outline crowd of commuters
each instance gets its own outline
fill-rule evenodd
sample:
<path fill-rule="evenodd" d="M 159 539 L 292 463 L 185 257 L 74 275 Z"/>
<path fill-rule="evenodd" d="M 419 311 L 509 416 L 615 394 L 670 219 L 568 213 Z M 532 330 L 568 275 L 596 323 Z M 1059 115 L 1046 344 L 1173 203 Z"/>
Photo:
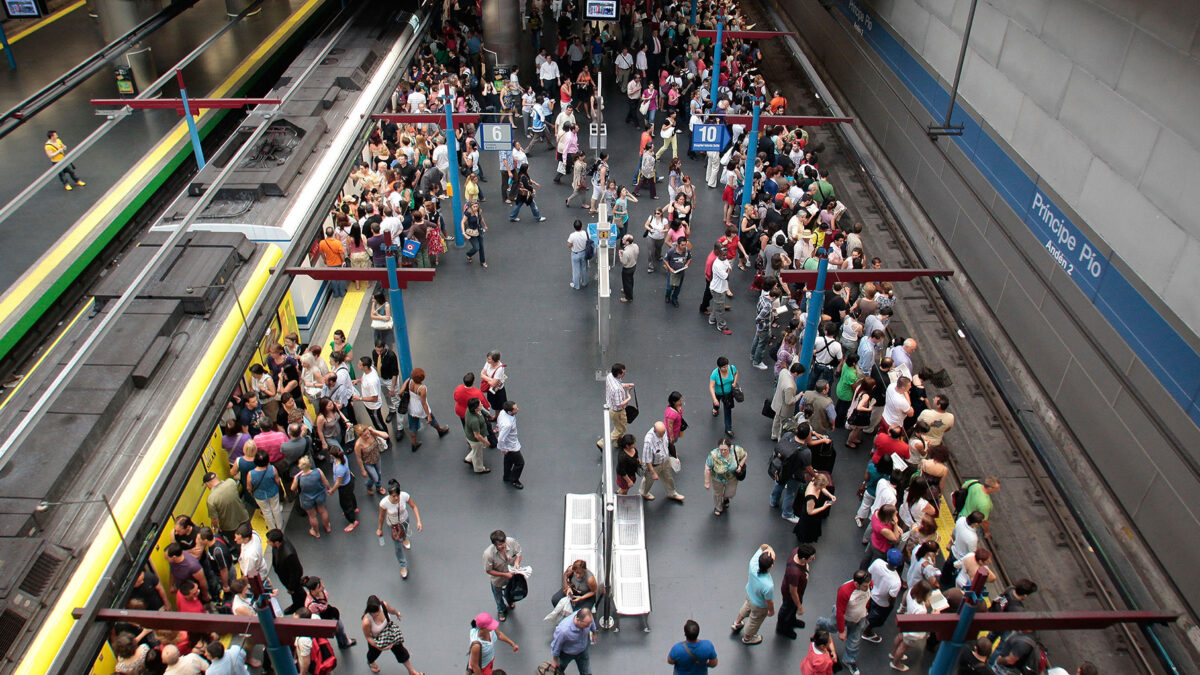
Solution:
<path fill-rule="evenodd" d="M 535 198 L 542 186 L 529 176 L 529 158 L 540 142 L 552 153 L 567 206 L 577 195 L 592 214 L 604 203 L 618 230 L 623 301 L 630 302 L 643 253 L 647 275 L 662 271 L 665 302 L 676 309 L 697 241 L 704 258 L 700 311 L 724 337 L 746 331 L 751 368 L 774 371 L 775 393 L 762 407 L 773 443 L 770 502 L 798 540 L 782 559 L 765 543 L 750 557 L 745 598 L 730 627 L 746 646 L 760 644 L 762 625 L 774 615 L 776 636 L 795 640 L 806 626 L 804 598 L 826 521 L 839 498 L 833 484 L 834 429 L 850 429 L 846 449 L 870 443 L 853 524 L 863 530 L 864 559 L 835 590 L 834 611 L 817 619 L 799 666 L 804 674 L 857 673 L 862 641 L 875 643 L 898 605 L 908 614 L 956 610 L 977 575 L 995 581 L 987 542 L 996 477 L 966 481 L 956 496 L 946 493 L 955 420 L 948 395 L 932 391 L 935 374 L 920 365 L 919 344 L 888 329 L 898 301 L 890 281 L 834 285 L 822 303 L 811 367 L 799 361 L 810 296 L 802 285 L 782 282 L 781 270 L 814 270 L 821 255 L 839 269 L 879 268 L 859 223 L 851 223 L 834 181 L 803 128 L 771 124 L 770 115 L 787 112 L 788 100 L 768 87 L 761 71 L 762 51 L 754 41 L 727 40 L 721 63 L 714 65 L 711 40 L 697 37 L 695 27 L 713 27 L 720 12 L 728 29 L 750 28 L 735 6 L 700 1 L 698 25 L 690 23 L 687 4 L 621 2 L 617 23 L 584 23 L 575 0 L 528 1 L 521 19 L 538 51 L 533 72 L 498 75 L 482 69 L 483 38 L 475 4 L 449 8 L 392 98 L 393 109 L 410 112 L 483 111 L 502 114 L 527 139 L 502 156 L 497 198 L 513 206 L 508 220 L 518 222 L 523 205 L 543 221 Z M 250 615 L 265 597 L 284 615 L 337 620 L 336 647 L 355 647 L 320 577 L 308 575 L 282 530 L 288 508 L 303 514 L 313 539 L 333 530 L 326 502 L 336 493 L 346 534 L 359 527 L 361 491 L 378 502 L 376 535 L 383 546 L 390 537 L 402 580 L 409 577 L 410 534 L 424 528 L 414 495 L 382 473 L 380 458 L 407 438 L 416 453 L 423 424 L 443 437 L 452 432 L 433 413 L 452 399 L 473 473 L 488 474 L 485 449 L 502 452 L 504 484 L 523 489 L 517 402 L 508 398 L 508 368 L 495 351 L 452 392 L 432 391 L 421 367 L 401 381 L 387 297 L 375 292 L 370 306 L 374 346 L 360 356 L 340 330 L 329 345 L 302 345 L 294 333 L 269 349 L 265 362 L 251 367 L 250 387 L 230 400 L 221 426 L 232 477 L 204 476 L 211 528 L 182 515 L 174 524 L 166 589 L 150 569 L 140 574 L 129 607 Z M 379 123 L 313 251 L 314 261 L 328 266 L 379 267 L 393 254 L 406 266 L 439 266 L 452 234 L 439 204 L 449 189 L 451 165 L 444 133 L 438 126 Z M 626 413 L 637 397 L 619 362 L 605 379 L 619 492 L 652 501 L 657 481 L 669 501 L 685 502 L 675 485 L 676 445 L 686 431 L 682 394 L 673 391 L 638 443 Z M 245 673 L 263 657 L 238 641 L 116 624 L 112 644 L 121 673 Z M 530 590 L 518 540 L 496 529 L 481 556 L 495 609 L 468 622 L 467 672 L 496 674 L 497 642 L 520 649 L 499 627 Z M 603 587 L 580 559 L 566 568 L 551 602 L 557 614 L 543 673 L 575 665 L 587 675 Z M 724 433 L 704 460 L 704 487 L 712 492 L 714 518 L 728 513 L 751 454 L 734 439 L 734 409 L 744 401 L 737 365 L 720 355 L 707 383 L 713 417 L 722 417 Z M 632 192 L 611 171 L 606 152 L 589 159 L 579 147 L 579 129 L 598 109 L 601 74 L 627 102 L 626 121 L 642 132 Z M 703 161 L 703 178 L 694 182 L 680 158 L 677 136 L 696 125 L 747 112 L 755 99 L 767 105 L 756 157 L 746 157 L 747 128 L 733 123 L 728 148 L 687 158 Z M 456 131 L 469 262 L 485 263 L 481 156 L 469 124 Z M 395 606 L 372 594 L 360 616 L 367 663 L 374 673 L 385 650 L 416 675 Z M 1041 653 L 1030 633 L 976 642 L 958 664 L 961 673 L 1022 673 Z M 666 659 L 676 673 L 703 673 L 719 665 L 716 649 L 691 619 Z M 292 651 L 302 672 L 328 673 L 337 658 L 328 639 L 297 638 Z M 722 191 L 724 207 L 718 236 L 706 235 L 692 217 L 700 184 Z M 901 631 L 889 647 L 890 668 L 902 671 L 936 637 Z M 573 289 L 587 287 L 591 249 L 579 220 L 569 236 Z M 737 327 L 730 312 L 735 266 L 752 276 L 753 309 Z M 1021 578 L 992 603 L 993 610 L 1014 611 L 1038 588 Z M 935 516 L 945 507 L 957 512 L 953 532 L 939 532 Z M 418 244 L 411 258 L 386 247 L 387 239 Z M 649 196 L 644 223 L 631 215 L 631 206 Z M 249 525 L 257 510 L 268 528 L 265 539 Z M 740 202 L 747 174 L 752 182 L 747 209 Z M 772 572 L 784 570 L 777 596 Z M 641 223 L 642 247 L 629 231 Z"/>

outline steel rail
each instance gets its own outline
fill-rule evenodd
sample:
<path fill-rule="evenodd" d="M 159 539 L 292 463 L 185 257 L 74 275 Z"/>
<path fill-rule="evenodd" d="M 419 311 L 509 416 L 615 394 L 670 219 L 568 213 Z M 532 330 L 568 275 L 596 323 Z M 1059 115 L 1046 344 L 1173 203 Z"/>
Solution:
<path fill-rule="evenodd" d="M 212 43 L 234 27 L 243 19 L 257 11 L 264 0 L 255 0 L 247 8 L 229 21 L 181 59 L 156 80 L 141 91 L 133 100 L 142 100 L 153 98 L 165 84 L 174 80 L 176 71 L 181 70 L 199 57 Z M 0 209 L 0 222 L 4 221 L 49 183 L 57 177 L 59 170 L 56 163 L 36 178 L 23 190 Z M 70 163 L 81 156 L 125 118 L 125 116 L 113 116 L 108 119 L 89 135 L 69 150 L 60 163 Z"/>

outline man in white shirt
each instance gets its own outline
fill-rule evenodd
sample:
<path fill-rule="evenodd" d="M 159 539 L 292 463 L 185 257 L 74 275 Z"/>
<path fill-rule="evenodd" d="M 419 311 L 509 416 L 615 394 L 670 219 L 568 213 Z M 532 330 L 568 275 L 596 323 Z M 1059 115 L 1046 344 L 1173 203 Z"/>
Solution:
<path fill-rule="evenodd" d="M 521 451 L 522 447 L 518 437 L 517 422 L 515 417 L 519 409 L 513 400 L 506 400 L 497 418 L 497 449 L 503 453 L 503 481 L 518 489 L 524 489 L 520 479 L 525 463 Z"/>
<path fill-rule="evenodd" d="M 220 642 L 214 641 L 207 644 L 205 650 L 210 663 L 206 672 L 210 675 L 251 675 L 246 663 L 246 653 L 240 645 L 233 641 L 227 648 Z"/>
<path fill-rule="evenodd" d="M 885 624 L 891 612 L 901 588 L 901 581 L 898 570 L 903 564 L 903 554 L 899 549 L 893 548 L 887 552 L 886 559 L 877 559 L 869 566 L 868 571 L 872 578 L 871 599 L 869 604 L 867 620 L 868 625 L 861 639 L 877 643 L 883 639 L 875 633 L 876 628 Z"/>
<path fill-rule="evenodd" d="M 567 244 L 570 251 L 572 266 L 572 280 L 570 284 L 573 289 L 580 290 L 587 286 L 588 264 L 586 256 L 586 249 L 588 241 L 588 234 L 584 231 L 582 221 L 576 220 L 574 224 L 574 231 L 568 236 Z"/>
<path fill-rule="evenodd" d="M 644 77 L 648 68 L 647 46 L 643 44 L 641 48 L 638 52 L 635 59 L 635 68 L 639 71 L 638 75 Z"/>
<path fill-rule="evenodd" d="M 361 402 L 365 407 L 374 427 L 379 431 L 388 432 L 388 428 L 384 419 L 382 411 L 383 400 L 382 393 L 382 384 L 378 374 L 374 368 L 371 356 L 362 356 L 360 360 L 360 367 L 363 374 L 359 381 L 361 390 L 361 394 L 353 396 L 353 400 Z M 414 450 L 418 447 L 414 443 Z"/>
<path fill-rule="evenodd" d="M 261 538 L 252 528 L 249 522 L 240 524 L 235 532 L 234 541 L 240 548 L 237 563 L 243 577 L 250 581 L 255 577 L 265 583 L 270 567 L 264 556 L 264 550 Z"/>
<path fill-rule="evenodd" d="M 208 665 L 207 661 L 200 655 L 193 653 L 182 655 L 175 644 L 166 644 L 162 650 L 162 660 L 166 667 L 164 675 L 198 675 L 206 670 Z"/>
<path fill-rule="evenodd" d="M 417 113 L 421 108 L 423 106 L 427 104 L 427 95 L 419 88 L 414 88 L 409 94 L 407 98 L 407 102 L 410 113 Z"/>
<path fill-rule="evenodd" d="M 440 138 L 437 146 L 433 149 L 432 156 L 433 162 L 444 175 L 448 175 L 449 168 L 448 147 Z"/>
<path fill-rule="evenodd" d="M 726 248 L 720 244 L 715 244 L 716 259 L 712 267 L 712 279 L 709 283 L 709 288 L 713 297 L 710 305 L 711 313 L 708 321 L 710 325 L 715 325 L 717 330 L 724 335 L 731 335 L 732 332 L 728 326 L 725 316 L 728 306 L 728 298 L 732 296 L 728 282 L 733 264 L 728 260 Z"/>
<path fill-rule="evenodd" d="M 644 469 L 640 493 L 644 500 L 651 501 L 656 498 L 649 492 L 656 481 L 661 479 L 666 490 L 667 498 L 682 503 L 685 497 L 676 491 L 675 487 L 674 472 L 670 464 L 669 445 L 666 435 L 666 424 L 659 420 L 646 434 L 640 456 Z"/>
<path fill-rule="evenodd" d="M 624 363 L 614 363 L 606 377 L 605 392 L 606 405 L 610 419 L 611 433 L 611 440 L 615 446 L 620 437 L 626 433 L 627 423 L 627 415 L 625 409 L 632 399 L 631 391 L 634 387 L 633 383 L 623 383 L 623 377 L 627 371 Z M 602 439 L 597 442 L 597 448 L 604 448 Z"/>
<path fill-rule="evenodd" d="M 888 427 L 895 426 L 902 426 L 906 418 L 914 414 L 910 398 L 911 380 L 907 377 L 901 376 L 893 383 L 887 386 L 882 420 Z"/>
<path fill-rule="evenodd" d="M 538 67 L 539 76 L 544 93 L 550 97 L 556 97 L 558 93 L 558 80 L 560 76 L 560 70 L 553 58 L 547 57 L 545 61 Z"/>
<path fill-rule="evenodd" d="M 623 47 L 617 56 L 614 61 L 617 72 L 617 80 L 619 88 L 623 88 L 627 85 L 630 75 L 630 73 L 634 65 L 634 57 L 629 51 L 628 47 Z"/>

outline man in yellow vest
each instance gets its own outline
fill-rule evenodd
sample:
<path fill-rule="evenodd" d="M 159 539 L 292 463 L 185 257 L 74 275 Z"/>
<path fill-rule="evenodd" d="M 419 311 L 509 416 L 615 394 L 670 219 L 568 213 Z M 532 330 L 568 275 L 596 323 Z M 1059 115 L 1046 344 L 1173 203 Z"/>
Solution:
<path fill-rule="evenodd" d="M 58 136 L 56 130 L 51 130 L 46 133 L 48 139 L 45 143 L 44 150 L 47 156 L 54 165 L 59 165 L 66 156 L 66 146 Z M 74 164 L 70 163 L 64 165 L 58 176 L 67 191 L 72 191 L 72 187 L 67 176 L 77 185 L 81 187 L 87 184 L 76 175 Z"/>

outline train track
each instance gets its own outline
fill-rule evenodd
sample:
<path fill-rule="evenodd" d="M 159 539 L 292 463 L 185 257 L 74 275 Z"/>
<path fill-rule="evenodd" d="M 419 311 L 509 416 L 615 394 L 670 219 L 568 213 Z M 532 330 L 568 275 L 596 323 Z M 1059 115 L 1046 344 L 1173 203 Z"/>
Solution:
<path fill-rule="evenodd" d="M 1128 609 L 1114 587 L 1110 574 L 1099 562 L 1091 545 L 1033 447 L 1014 419 L 1016 413 L 994 385 L 995 374 L 988 370 L 975 351 L 978 345 L 960 327 L 962 323 L 948 304 L 935 280 L 921 278 L 909 290 L 920 289 L 926 313 L 936 317 L 942 328 L 933 343 L 942 361 L 950 361 L 969 375 L 973 398 L 980 398 L 987 409 L 988 426 L 1000 434 L 1011 453 L 1011 460 L 1020 466 L 1032 489 L 1032 502 L 1044 508 L 1054 528 L 1053 538 L 1060 549 L 1066 549 L 1079 571 L 1083 594 L 1094 598 L 1102 610 Z M 874 240 L 885 245 L 896 259 L 889 261 L 883 251 L 871 251 L 883 256 L 888 267 L 929 267 L 931 263 L 923 259 L 911 242 L 912 233 L 902 226 L 900 219 L 879 189 L 875 178 L 864 167 L 865 161 L 851 167 L 835 165 L 833 171 L 838 184 L 855 187 L 855 195 L 869 200 L 869 204 L 847 205 L 851 210 L 873 214 L 884 230 L 885 236 Z M 1139 632 L 1127 624 L 1119 624 L 1111 630 L 1118 632 L 1120 644 L 1115 649 L 1128 655 L 1128 664 L 1142 673 L 1160 672 L 1161 664 L 1148 648 Z M 790 101 L 797 102 L 803 109 L 800 114 L 827 114 L 818 91 L 803 86 L 809 77 L 776 78 L 769 79 L 769 84 L 778 84 Z M 795 30 L 781 14 L 765 7 L 762 3 L 748 3 L 742 7 L 748 18 L 758 29 Z M 811 135 L 835 146 L 828 149 L 849 160 L 860 158 L 839 127 L 836 131 L 823 128 Z M 1007 584 L 1013 580 L 1004 563 L 1003 556 L 997 555 L 997 574 Z M 953 481 L 961 485 L 960 462 L 952 464 Z M 797 55 L 778 50 L 781 57 L 799 63 Z M 906 294 L 905 305 L 912 307 L 914 299 Z M 923 351 L 932 346 L 928 340 L 922 340 Z M 959 425 L 964 422 L 960 412 Z"/>

